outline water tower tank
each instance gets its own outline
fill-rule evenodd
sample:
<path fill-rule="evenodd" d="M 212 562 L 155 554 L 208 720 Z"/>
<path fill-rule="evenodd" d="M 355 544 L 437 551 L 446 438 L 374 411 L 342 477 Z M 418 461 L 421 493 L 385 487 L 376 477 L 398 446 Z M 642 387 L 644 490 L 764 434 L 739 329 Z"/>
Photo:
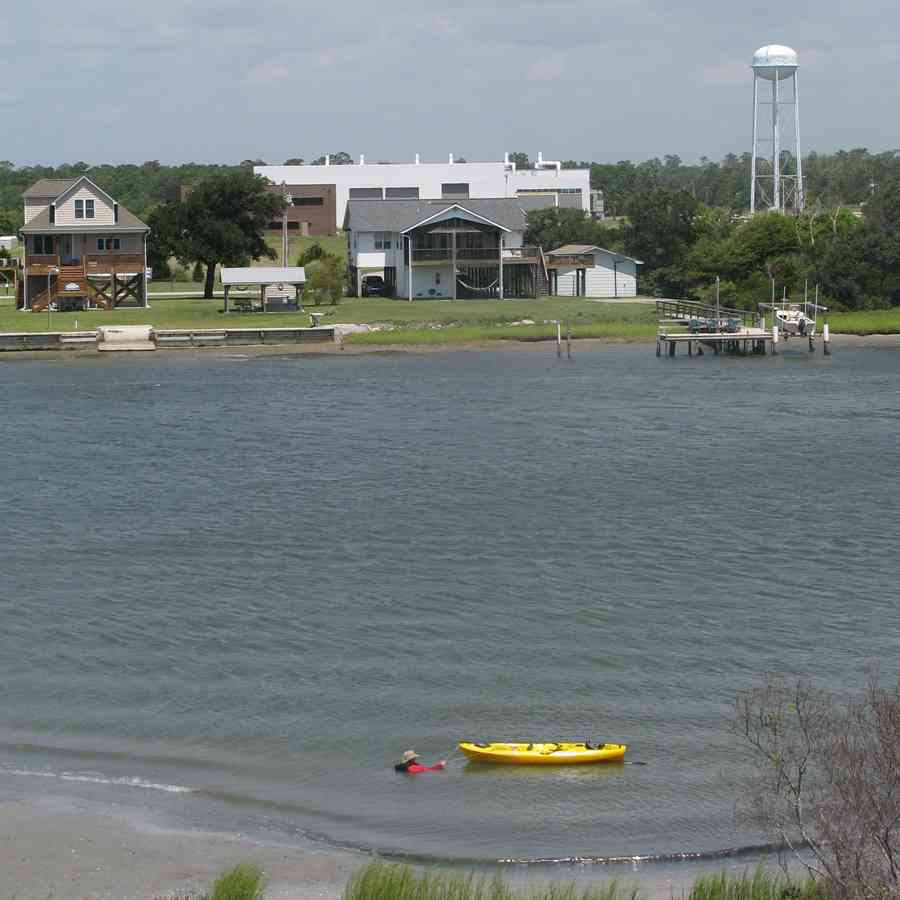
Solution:
<path fill-rule="evenodd" d="M 776 76 L 781 80 L 792 78 L 798 66 L 797 53 L 791 48 L 781 45 L 773 44 L 761 47 L 753 54 L 752 67 L 757 75 L 768 80 L 775 80 Z"/>

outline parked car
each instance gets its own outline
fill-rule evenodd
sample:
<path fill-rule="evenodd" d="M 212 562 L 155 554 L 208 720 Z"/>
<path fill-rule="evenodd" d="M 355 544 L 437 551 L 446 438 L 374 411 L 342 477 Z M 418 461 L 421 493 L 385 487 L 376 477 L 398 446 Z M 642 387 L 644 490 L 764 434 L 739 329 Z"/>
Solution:
<path fill-rule="evenodd" d="M 380 296 L 384 294 L 385 288 L 385 283 L 383 277 L 378 275 L 370 275 L 364 277 L 362 285 L 362 292 L 363 296 Z"/>

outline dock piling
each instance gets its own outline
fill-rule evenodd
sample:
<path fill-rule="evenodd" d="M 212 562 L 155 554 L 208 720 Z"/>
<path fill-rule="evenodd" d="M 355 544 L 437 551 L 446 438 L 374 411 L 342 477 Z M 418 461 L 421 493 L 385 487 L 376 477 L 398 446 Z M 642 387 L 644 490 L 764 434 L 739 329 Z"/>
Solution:
<path fill-rule="evenodd" d="M 823 354 L 827 356 L 831 354 L 830 347 L 830 336 L 829 325 L 826 320 L 823 327 Z"/>

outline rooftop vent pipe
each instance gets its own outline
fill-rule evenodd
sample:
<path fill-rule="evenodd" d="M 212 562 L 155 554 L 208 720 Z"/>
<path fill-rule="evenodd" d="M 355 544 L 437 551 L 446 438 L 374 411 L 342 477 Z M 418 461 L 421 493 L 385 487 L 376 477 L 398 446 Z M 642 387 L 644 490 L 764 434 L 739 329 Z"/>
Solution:
<path fill-rule="evenodd" d="M 537 161 L 535 164 L 535 169 L 548 168 L 552 167 L 557 169 L 557 175 L 561 172 L 561 161 L 554 161 L 544 160 L 543 157 L 542 152 L 539 151 Z"/>

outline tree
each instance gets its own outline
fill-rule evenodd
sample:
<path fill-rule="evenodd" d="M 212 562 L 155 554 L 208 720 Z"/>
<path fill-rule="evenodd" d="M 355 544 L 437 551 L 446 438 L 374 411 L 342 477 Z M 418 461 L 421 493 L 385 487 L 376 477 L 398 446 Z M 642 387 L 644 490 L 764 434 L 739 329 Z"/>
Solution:
<path fill-rule="evenodd" d="M 628 253 L 642 260 L 646 271 L 681 264 L 697 235 L 697 216 L 700 204 L 686 191 L 671 191 L 659 186 L 633 195 L 626 209 L 629 221 L 624 231 L 625 245 Z"/>
<path fill-rule="evenodd" d="M 259 158 L 255 159 L 246 159 L 241 161 L 240 166 L 247 168 L 251 168 L 255 166 L 262 166 L 269 165 L 263 160 Z"/>
<path fill-rule="evenodd" d="M 303 158 L 288 158 L 282 165 L 289 166 L 299 166 L 305 164 Z"/>
<path fill-rule="evenodd" d="M 211 175 L 198 182 L 183 202 L 164 204 L 158 211 L 156 221 L 161 227 L 160 245 L 152 252 L 162 254 L 168 246 L 182 263 L 201 262 L 206 268 L 204 298 L 212 298 L 216 264 L 239 265 L 262 257 L 273 259 L 278 255 L 265 241 L 264 232 L 269 222 L 281 215 L 283 204 L 282 196 L 267 191 L 267 180 L 247 170 Z M 151 232 L 151 243 L 155 240 Z"/>
<path fill-rule="evenodd" d="M 330 165 L 348 165 L 353 164 L 354 160 L 347 152 L 340 152 L 338 153 L 330 154 L 328 158 Z M 326 156 L 323 155 L 312 161 L 312 165 L 324 165 L 326 161 Z"/>
<path fill-rule="evenodd" d="M 307 278 L 305 289 L 305 293 L 312 298 L 314 305 L 329 304 L 337 305 L 345 294 L 346 286 L 346 267 L 342 259 L 332 254 L 323 253 L 320 257 L 309 263 L 306 268 Z"/>
<path fill-rule="evenodd" d="M 509 161 L 515 164 L 518 169 L 532 169 L 533 165 L 530 160 L 528 154 L 520 151 L 521 152 L 514 152 L 509 154 Z"/>
<path fill-rule="evenodd" d="M 530 211 L 527 215 L 527 228 L 524 243 L 543 247 L 545 251 L 555 249 L 567 243 L 577 243 L 600 246 L 609 249 L 620 249 L 621 240 L 618 228 L 593 220 L 581 209 L 552 207 Z"/>
<path fill-rule="evenodd" d="M 314 242 L 301 253 L 297 260 L 297 266 L 303 267 L 327 254 L 318 242 Z"/>
<path fill-rule="evenodd" d="M 756 765 L 747 785 L 747 809 L 753 820 L 796 853 L 797 859 L 826 889 L 826 895 L 854 900 L 896 897 L 900 894 L 900 682 L 882 687 L 876 671 L 872 671 L 861 695 L 841 699 L 802 680 L 790 684 L 772 677 L 737 698 L 733 730 L 750 746 Z"/>

